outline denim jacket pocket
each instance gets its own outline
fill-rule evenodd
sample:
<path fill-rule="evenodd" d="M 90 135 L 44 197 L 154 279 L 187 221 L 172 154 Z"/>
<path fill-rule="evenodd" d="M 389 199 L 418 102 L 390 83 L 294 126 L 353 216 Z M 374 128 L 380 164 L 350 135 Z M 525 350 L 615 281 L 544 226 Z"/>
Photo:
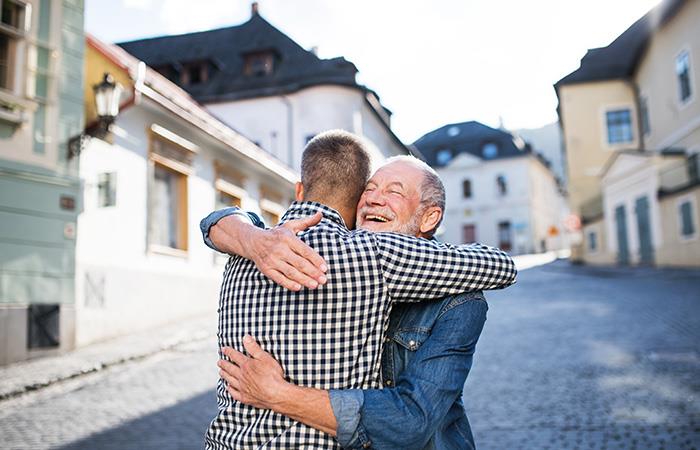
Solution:
<path fill-rule="evenodd" d="M 393 338 L 396 343 L 408 350 L 412 352 L 417 351 L 430 335 L 430 330 L 421 328 L 419 329 L 401 330 L 397 330 L 394 335 Z"/>

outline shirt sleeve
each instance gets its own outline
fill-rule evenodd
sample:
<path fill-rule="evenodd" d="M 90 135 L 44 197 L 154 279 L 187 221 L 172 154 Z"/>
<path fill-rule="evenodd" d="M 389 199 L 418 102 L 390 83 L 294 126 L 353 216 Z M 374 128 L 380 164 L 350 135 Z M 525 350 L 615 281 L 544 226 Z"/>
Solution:
<path fill-rule="evenodd" d="M 375 240 L 380 263 L 390 297 L 396 302 L 411 302 L 435 299 L 464 292 L 504 288 L 515 283 L 517 271 L 511 257 L 499 249 L 479 244 L 456 246 L 451 244 L 393 233 L 375 233 Z"/>
<path fill-rule="evenodd" d="M 253 225 L 261 228 L 265 228 L 265 225 L 261 218 L 256 214 L 252 212 L 246 212 L 235 206 L 217 210 L 211 213 L 200 221 L 200 230 L 202 234 L 205 245 L 218 252 L 221 252 L 213 243 L 210 238 L 209 233 L 210 229 L 220 220 L 225 217 L 232 215 L 236 215 L 244 219 Z"/>
<path fill-rule="evenodd" d="M 358 438 L 356 431 L 360 421 L 360 411 L 364 402 L 363 390 L 330 390 L 329 395 L 332 409 L 337 423 L 336 438 L 341 446 L 345 447 Z"/>
<path fill-rule="evenodd" d="M 375 389 L 358 391 L 363 393 L 363 402 L 360 412 L 360 419 L 349 442 L 341 440 L 338 432 L 338 442 L 347 450 L 374 448 L 424 448 L 442 424 L 443 420 L 452 406 L 460 397 L 472 365 L 475 348 L 485 322 L 488 306 L 485 300 L 468 300 L 459 306 L 449 309 L 435 324 L 428 339 L 422 344 L 404 371 L 396 378 L 394 388 Z M 349 434 L 350 430 L 343 430 L 344 437 Z"/>

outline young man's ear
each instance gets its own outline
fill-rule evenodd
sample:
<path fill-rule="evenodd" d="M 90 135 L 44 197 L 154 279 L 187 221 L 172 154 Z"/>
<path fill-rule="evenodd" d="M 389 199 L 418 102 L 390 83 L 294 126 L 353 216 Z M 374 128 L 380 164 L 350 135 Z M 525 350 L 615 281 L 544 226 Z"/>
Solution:
<path fill-rule="evenodd" d="M 438 207 L 429 207 L 423 214 L 421 218 L 420 225 L 420 231 L 422 235 L 434 229 L 440 221 L 442 214 L 442 210 Z"/>
<path fill-rule="evenodd" d="M 296 182 L 295 189 L 295 200 L 298 201 L 303 201 L 304 199 L 304 188 L 302 183 L 300 182 Z"/>

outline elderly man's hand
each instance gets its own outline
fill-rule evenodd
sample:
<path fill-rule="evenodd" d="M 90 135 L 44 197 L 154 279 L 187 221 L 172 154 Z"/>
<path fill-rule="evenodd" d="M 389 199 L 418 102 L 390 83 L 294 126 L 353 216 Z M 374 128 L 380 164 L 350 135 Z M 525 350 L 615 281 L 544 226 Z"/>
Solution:
<path fill-rule="evenodd" d="M 325 274 L 327 267 L 323 258 L 310 247 L 297 237 L 297 233 L 319 223 L 322 217 L 321 212 L 309 217 L 289 221 L 270 230 L 252 230 L 254 234 L 243 242 L 247 253 L 262 273 L 276 283 L 290 290 L 298 291 L 305 287 L 313 290 L 327 281 Z"/>
<path fill-rule="evenodd" d="M 272 409 L 283 400 L 289 384 L 284 378 L 284 371 L 277 361 L 260 347 L 252 337 L 246 336 L 243 341 L 245 349 L 250 356 L 245 355 L 229 347 L 223 347 L 222 352 L 232 361 L 219 360 L 218 365 L 220 369 L 219 374 L 227 383 L 227 389 L 230 395 L 239 402 L 263 409 Z"/>

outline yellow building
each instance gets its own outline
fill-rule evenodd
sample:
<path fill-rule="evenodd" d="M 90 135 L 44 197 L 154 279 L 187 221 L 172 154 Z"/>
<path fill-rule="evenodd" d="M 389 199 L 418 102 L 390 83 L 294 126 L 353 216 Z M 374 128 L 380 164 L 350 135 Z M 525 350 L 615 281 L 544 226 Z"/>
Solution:
<path fill-rule="evenodd" d="M 581 239 L 572 249 L 572 259 L 589 263 L 657 264 L 662 265 L 700 265 L 700 250 L 697 246 L 698 210 L 698 159 L 695 155 L 700 152 L 700 102 L 697 98 L 700 81 L 697 65 L 700 59 L 700 1 L 665 0 L 631 26 L 606 47 L 592 49 L 582 58 L 580 67 L 557 82 L 555 88 L 559 100 L 558 113 L 566 151 L 571 211 L 581 218 Z M 626 158 L 617 158 L 623 152 Z"/>

